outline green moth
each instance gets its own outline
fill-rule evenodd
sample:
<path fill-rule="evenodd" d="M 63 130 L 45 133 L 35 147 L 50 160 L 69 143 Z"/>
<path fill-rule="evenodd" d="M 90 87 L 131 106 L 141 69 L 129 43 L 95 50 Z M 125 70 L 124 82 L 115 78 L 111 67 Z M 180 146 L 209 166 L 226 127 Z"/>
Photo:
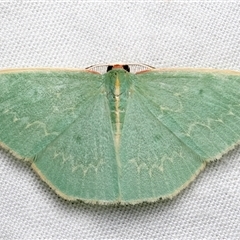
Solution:
<path fill-rule="evenodd" d="M 129 65 L 110 65 L 104 74 L 96 73 L 90 69 L 82 70 L 58 69 L 33 69 L 5 70 L 0 72 L 0 144 L 18 158 L 30 161 L 33 168 L 48 185 L 58 194 L 68 200 L 81 200 L 92 203 L 111 204 L 115 203 L 126 204 L 133 204 L 145 201 L 155 201 L 161 198 L 171 198 L 188 185 L 211 160 L 218 159 L 240 142 L 240 72 L 217 70 L 191 69 L 150 69 L 136 73 L 129 72 Z"/>

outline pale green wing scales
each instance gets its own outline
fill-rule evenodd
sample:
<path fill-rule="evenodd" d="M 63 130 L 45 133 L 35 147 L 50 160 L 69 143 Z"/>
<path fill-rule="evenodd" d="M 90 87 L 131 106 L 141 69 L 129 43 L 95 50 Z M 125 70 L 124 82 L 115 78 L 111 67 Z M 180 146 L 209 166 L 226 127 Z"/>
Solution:
<path fill-rule="evenodd" d="M 183 188 L 188 185 L 205 165 L 207 161 L 217 159 L 234 147 L 240 140 L 240 74 L 233 72 L 215 71 L 209 72 L 198 70 L 193 71 L 177 70 L 159 71 L 155 70 L 136 75 L 133 85 L 132 93 L 129 97 L 121 139 L 120 157 L 122 161 L 122 171 L 120 185 L 122 190 L 121 195 L 125 201 L 139 202 L 143 200 L 154 201 L 160 197 L 164 198 L 174 196 Z"/>
<path fill-rule="evenodd" d="M 208 161 L 218 158 L 229 149 L 233 148 L 235 144 L 240 141 L 240 74 L 235 72 L 221 71 L 202 71 L 197 69 L 194 71 L 168 71 L 164 72 L 154 71 L 144 74 L 138 74 L 137 90 L 141 95 L 145 105 L 152 113 L 158 119 L 186 145 Z"/>
<path fill-rule="evenodd" d="M 176 191 L 179 191 L 193 179 L 205 165 L 204 158 L 200 156 L 194 151 L 187 146 L 151 112 L 146 103 L 147 99 L 142 96 L 139 92 L 135 91 L 129 99 L 128 107 L 126 113 L 121 139 L 120 157 L 122 170 L 120 177 L 121 196 L 123 201 L 136 203 L 143 201 L 155 201 L 161 197 L 164 198 L 173 196 Z"/>
<path fill-rule="evenodd" d="M 82 199 L 86 201 L 90 201 L 115 202 L 118 196 L 117 171 L 115 157 L 115 153 L 113 141 L 109 109 L 106 100 L 105 94 L 102 88 L 103 81 L 102 75 L 90 73 L 86 71 L 79 72 L 59 71 L 36 71 L 11 72 L 0 75 L 0 86 L 1 90 L 0 101 L 0 140 L 3 146 L 11 151 L 16 156 L 33 162 L 33 166 L 43 179 L 57 192 L 62 196 L 68 199 Z"/>
<path fill-rule="evenodd" d="M 36 168 L 40 169 L 43 179 L 45 175 L 51 186 L 57 186 L 60 194 L 64 194 L 66 199 L 80 199 L 89 202 L 99 202 L 103 203 L 112 202 L 116 202 L 118 198 L 118 184 L 117 180 L 118 176 L 115 158 L 116 158 L 114 149 L 111 125 L 109 112 L 107 111 L 107 104 L 103 95 L 98 95 L 98 97 L 85 104 L 79 113 L 79 117 L 45 149 L 37 155 L 35 163 Z"/>

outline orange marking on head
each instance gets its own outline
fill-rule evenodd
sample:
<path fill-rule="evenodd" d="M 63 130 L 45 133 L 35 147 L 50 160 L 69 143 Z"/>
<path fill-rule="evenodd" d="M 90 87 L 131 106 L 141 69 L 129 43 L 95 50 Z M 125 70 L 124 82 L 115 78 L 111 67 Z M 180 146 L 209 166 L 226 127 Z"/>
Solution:
<path fill-rule="evenodd" d="M 112 66 L 114 67 L 112 68 L 123 68 L 123 65 L 117 64 Z"/>

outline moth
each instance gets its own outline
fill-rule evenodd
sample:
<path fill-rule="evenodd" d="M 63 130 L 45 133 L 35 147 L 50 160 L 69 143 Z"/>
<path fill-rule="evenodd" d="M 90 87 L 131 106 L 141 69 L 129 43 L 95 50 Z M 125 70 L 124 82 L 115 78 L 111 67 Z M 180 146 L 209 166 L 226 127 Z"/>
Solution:
<path fill-rule="evenodd" d="M 150 202 L 166 198 L 172 198 L 188 185 L 204 168 L 208 162 L 219 158 L 240 143 L 240 72 L 221 70 L 199 69 L 155 69 L 146 65 L 124 64 L 111 64 L 107 65 L 95 65 L 83 70 L 73 69 L 23 69 L 1 70 L 0 75 L 0 145 L 11 152 L 15 157 L 31 162 L 32 167 L 53 190 L 62 197 L 69 200 L 80 200 L 91 203 L 110 204 L 118 203 L 123 204 L 134 204 L 146 201 Z"/>

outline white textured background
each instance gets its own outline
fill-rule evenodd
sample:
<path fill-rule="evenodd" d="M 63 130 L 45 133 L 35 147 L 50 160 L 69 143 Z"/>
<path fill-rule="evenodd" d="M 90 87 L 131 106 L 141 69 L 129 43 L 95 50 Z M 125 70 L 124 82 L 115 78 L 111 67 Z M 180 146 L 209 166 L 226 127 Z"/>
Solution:
<path fill-rule="evenodd" d="M 18 67 L 73 67 L 82 68 L 93 64 L 115 62 L 139 62 L 159 67 L 198 67 L 240 70 L 240 3 L 228 2 L 175 3 L 169 0 L 165 2 L 142 3 L 138 2 L 84 2 L 60 3 L 21 3 L 16 1 L 12 3 L 0 3 L 0 69 Z M 157 238 L 166 239 L 240 239 L 240 147 L 223 157 L 220 161 L 211 163 L 189 187 L 172 200 L 161 202 L 131 206 L 102 206 L 68 202 L 59 198 L 31 169 L 28 164 L 16 159 L 1 149 L 0 154 L 0 238 L 9 239 L 16 238 L 27 239 L 44 238 L 101 239 L 105 238 L 112 239 L 128 238 L 135 239 Z"/>

